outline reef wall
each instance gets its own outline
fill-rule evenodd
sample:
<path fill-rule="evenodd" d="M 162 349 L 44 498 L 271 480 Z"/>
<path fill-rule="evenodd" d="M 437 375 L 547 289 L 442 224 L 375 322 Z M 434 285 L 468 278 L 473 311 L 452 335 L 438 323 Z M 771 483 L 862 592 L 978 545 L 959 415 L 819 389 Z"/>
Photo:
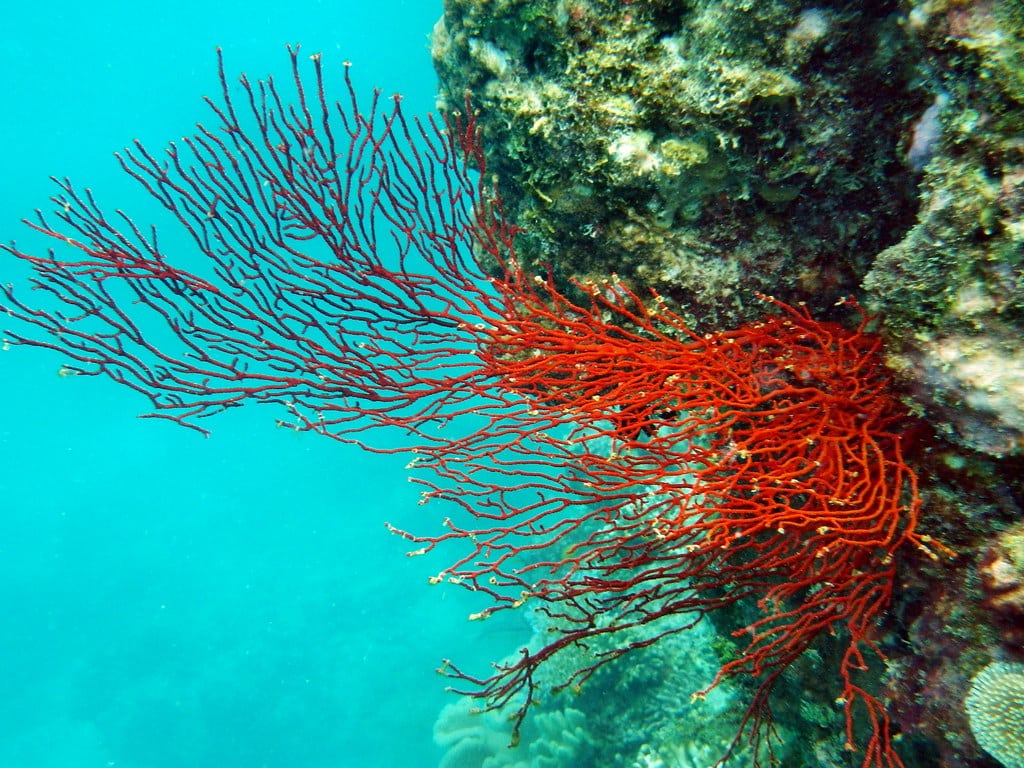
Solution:
<path fill-rule="evenodd" d="M 959 552 L 957 558 L 938 563 L 910 555 L 902 565 L 902 589 L 880 634 L 882 687 L 903 733 L 906 765 L 990 766 L 973 737 L 962 705 L 972 677 L 989 662 L 1024 659 L 1024 608 L 1019 607 L 1024 564 L 1015 554 L 1024 496 L 1024 122 L 1024 5 L 1017 0 L 870 0 L 866 2 L 770 0 L 448 0 L 431 40 L 444 109 L 460 108 L 470 90 L 508 217 L 524 229 L 516 243 L 524 261 L 563 284 L 615 274 L 640 293 L 653 288 L 696 328 L 710 332 L 749 321 L 762 311 L 752 296 L 759 290 L 828 318 L 837 299 L 850 293 L 879 314 L 890 357 L 919 425 L 908 429 L 906 449 L 921 473 L 926 529 Z M 800 704 L 779 716 L 785 733 L 826 733 L 836 726 L 827 691 L 808 686 L 816 661 L 789 683 Z M 663 744 L 594 765 L 655 765 L 668 748 Z M 834 745 L 817 751 L 815 765 L 840 764 Z"/>

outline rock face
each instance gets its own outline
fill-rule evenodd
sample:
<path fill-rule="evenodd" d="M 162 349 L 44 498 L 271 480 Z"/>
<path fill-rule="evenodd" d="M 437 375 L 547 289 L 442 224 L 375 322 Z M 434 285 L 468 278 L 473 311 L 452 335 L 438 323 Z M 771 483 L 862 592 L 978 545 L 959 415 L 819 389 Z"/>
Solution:
<path fill-rule="evenodd" d="M 899 242 L 878 254 L 864 284 L 885 316 L 895 344 L 894 365 L 904 366 L 919 398 L 948 436 L 971 448 L 995 456 L 1019 454 L 1024 446 L 1024 346 L 1020 341 L 1024 327 L 1024 33 L 1024 6 L 1010 0 L 983 2 L 918 2 L 907 17 L 906 32 L 920 52 L 919 69 L 942 98 L 939 128 L 919 185 L 917 222 Z"/>
<path fill-rule="evenodd" d="M 1019 138 L 1024 127 L 1024 12 L 1015 0 L 809 3 L 790 0 L 721 0 L 717 2 L 584 0 L 449 0 L 433 36 L 433 54 L 442 82 L 442 107 L 460 107 L 469 89 L 490 147 L 490 161 L 509 216 L 525 230 L 517 243 L 525 261 L 562 282 L 617 274 L 636 289 L 656 288 L 694 325 L 708 331 L 734 326 L 758 314 L 754 291 L 808 304 L 819 318 L 842 295 L 855 293 L 885 316 L 897 367 L 913 382 L 914 395 L 943 433 L 967 446 L 997 456 L 1018 453 L 1024 444 L 1024 408 L 1014 373 L 1024 368 L 1024 352 L 1017 340 L 1024 325 L 1024 145 Z M 992 364 L 1007 372 L 999 377 L 983 373 Z"/>
<path fill-rule="evenodd" d="M 827 319 L 838 297 L 851 293 L 880 316 L 889 356 L 921 425 L 907 430 L 904 448 L 920 470 L 924 529 L 957 551 L 959 557 L 934 563 L 920 558 L 900 562 L 901 589 L 878 633 L 886 656 L 885 697 L 904 737 L 903 754 L 907 766 L 987 766 L 962 705 L 971 677 L 993 660 L 1023 662 L 1020 536 L 1024 493 L 1024 4 L 1017 0 L 822 0 L 448 0 L 432 41 L 444 109 L 462 107 L 470 90 L 508 217 L 524 230 L 516 242 L 524 263 L 563 284 L 617 275 L 636 291 L 658 290 L 667 305 L 703 333 L 736 327 L 760 314 L 754 292 L 769 293 Z M 807 673 L 792 685 L 800 710 L 779 715 L 800 733 L 814 732 L 814 711 L 834 714 L 830 692 L 813 688 L 819 676 Z M 824 645 L 824 664 L 835 653 Z"/>
<path fill-rule="evenodd" d="M 679 302 L 693 320 L 718 328 L 752 319 L 751 294 L 757 289 L 787 300 L 807 300 L 819 311 L 858 286 L 873 254 L 893 243 L 914 223 L 914 181 L 902 158 L 901 137 L 934 96 L 914 86 L 901 49 L 907 43 L 887 4 L 838 3 L 830 7 L 805 8 L 794 2 L 577 2 L 450 2 L 433 40 L 447 106 L 459 106 L 468 87 L 481 114 L 508 211 L 526 231 L 520 248 L 532 263 L 551 263 L 562 278 L 602 277 L 614 272 L 640 286 L 651 286 Z"/>

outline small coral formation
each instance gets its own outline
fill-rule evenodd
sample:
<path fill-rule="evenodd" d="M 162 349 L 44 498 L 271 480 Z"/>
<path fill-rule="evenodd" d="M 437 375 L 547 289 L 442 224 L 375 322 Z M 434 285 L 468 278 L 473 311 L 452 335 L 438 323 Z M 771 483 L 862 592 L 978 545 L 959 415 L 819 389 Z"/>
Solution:
<path fill-rule="evenodd" d="M 522 748 L 511 746 L 512 724 L 507 715 L 497 711 L 481 712 L 474 710 L 470 699 L 461 699 L 446 706 L 442 711 L 434 727 L 435 742 L 446 750 L 438 768 L 572 768 L 583 765 L 592 765 L 595 740 L 584 712 L 569 707 L 539 712 L 524 730 Z"/>
<path fill-rule="evenodd" d="M 964 705 L 969 717 L 971 730 L 981 747 L 1000 762 L 1006 768 L 1024 768 L 1024 664 L 997 662 L 986 666 L 974 679 Z"/>

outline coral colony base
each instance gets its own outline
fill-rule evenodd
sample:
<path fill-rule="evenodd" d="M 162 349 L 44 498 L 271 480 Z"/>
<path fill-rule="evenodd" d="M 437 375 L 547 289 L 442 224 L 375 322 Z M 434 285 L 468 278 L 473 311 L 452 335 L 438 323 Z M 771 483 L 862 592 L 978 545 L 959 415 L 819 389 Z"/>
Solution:
<path fill-rule="evenodd" d="M 151 414 L 205 432 L 202 418 L 248 402 L 275 403 L 290 414 L 281 424 L 361 444 L 370 431 L 391 427 L 413 436 L 412 480 L 423 487 L 422 503 L 445 503 L 444 531 L 430 537 L 399 531 L 423 555 L 445 541 L 464 544 L 464 554 L 430 580 L 459 583 L 489 599 L 475 619 L 528 604 L 553 628 L 542 648 L 526 649 L 480 678 L 446 661 L 442 671 L 487 708 L 513 706 L 517 727 L 540 694 L 537 670 L 560 651 L 642 627 L 654 629 L 648 638 L 596 653 L 558 687 L 578 687 L 606 663 L 737 603 L 755 604 L 761 616 L 735 633 L 739 648 L 699 697 L 728 677 L 748 675 L 758 684 L 734 746 L 746 738 L 756 746 L 772 733 L 768 698 L 777 677 L 823 633 L 845 632 L 850 640 L 837 669 L 849 749 L 863 750 L 863 766 L 900 766 L 884 705 L 856 680 L 893 589 L 895 562 L 909 544 L 933 557 L 939 546 L 917 531 L 920 498 L 900 446 L 905 413 L 891 391 L 878 337 L 867 330 L 869 318 L 852 302 L 853 329 L 766 298 L 764 319 L 738 328 L 698 336 L 656 295 L 642 297 L 615 278 L 577 285 L 579 300 L 558 291 L 550 274 L 524 274 L 515 253 L 516 226 L 505 220 L 488 177 L 479 133 L 470 110 L 440 122 L 406 119 L 398 101 L 359 106 L 347 73 L 344 105 L 328 103 L 318 56 L 312 81 L 304 80 L 292 49 L 292 85 L 241 79 L 242 97 L 233 99 L 220 64 L 221 100 L 208 100 L 218 120 L 157 158 L 139 144 L 118 157 L 123 167 L 178 220 L 202 257 L 190 272 L 147 231 L 63 180 L 52 219 L 41 215 L 31 227 L 59 243 L 45 256 L 5 247 L 35 270 L 32 301 L 6 285 L 7 344 L 46 347 L 63 355 L 65 375 L 104 375 L 149 397 Z M 855 737 L 855 717 L 870 725 L 863 740 Z M 683 617 L 663 631 L 659 619 Z"/>

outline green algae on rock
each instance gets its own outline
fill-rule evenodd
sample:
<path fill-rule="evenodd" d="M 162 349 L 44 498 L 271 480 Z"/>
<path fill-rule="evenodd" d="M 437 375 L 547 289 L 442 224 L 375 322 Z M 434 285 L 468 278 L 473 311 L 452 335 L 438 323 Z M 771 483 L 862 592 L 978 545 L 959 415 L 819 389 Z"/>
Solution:
<path fill-rule="evenodd" d="M 525 231 L 518 244 L 528 263 L 552 266 L 558 280 L 600 278 L 614 272 L 636 287 L 652 286 L 678 303 L 688 320 L 710 330 L 752 319 L 760 311 L 750 299 L 754 291 L 768 292 L 786 301 L 806 300 L 819 312 L 857 287 L 874 253 L 896 242 L 913 222 L 914 195 L 901 159 L 900 138 L 932 96 L 913 89 L 899 48 L 902 38 L 891 3 L 834 3 L 819 8 L 782 0 L 700 3 L 659 1 L 627 4 L 611 0 L 451 0 L 435 31 L 433 53 L 441 77 L 443 105 L 458 106 L 468 88 L 478 110 L 507 212 Z"/>
<path fill-rule="evenodd" d="M 821 317 L 842 294 L 853 293 L 880 315 L 879 328 L 919 424 L 907 430 L 906 448 L 920 467 L 927 529 L 960 553 L 952 563 L 909 561 L 901 565 L 901 591 L 879 631 L 887 658 L 882 680 L 908 767 L 986 765 L 969 733 L 966 713 L 948 703 L 963 700 L 970 677 L 987 663 L 1024 653 L 1019 587 L 1008 591 L 1006 543 L 1024 508 L 1024 36 L 1024 4 L 1017 0 L 874 0 L 864 3 L 731 0 L 620 2 L 608 0 L 450 0 L 434 34 L 434 57 L 442 82 L 442 106 L 461 106 L 468 87 L 490 146 L 490 169 L 496 174 L 508 214 L 525 230 L 517 242 L 527 262 L 562 282 L 617 274 L 639 291 L 654 287 L 688 320 L 706 332 L 734 326 L 756 315 L 755 290 L 806 303 Z M 831 703 L 812 669 L 803 669 L 791 689 L 800 711 L 777 713 L 789 728 L 808 734 Z M 637 766 L 669 753 L 652 737 Z"/>

